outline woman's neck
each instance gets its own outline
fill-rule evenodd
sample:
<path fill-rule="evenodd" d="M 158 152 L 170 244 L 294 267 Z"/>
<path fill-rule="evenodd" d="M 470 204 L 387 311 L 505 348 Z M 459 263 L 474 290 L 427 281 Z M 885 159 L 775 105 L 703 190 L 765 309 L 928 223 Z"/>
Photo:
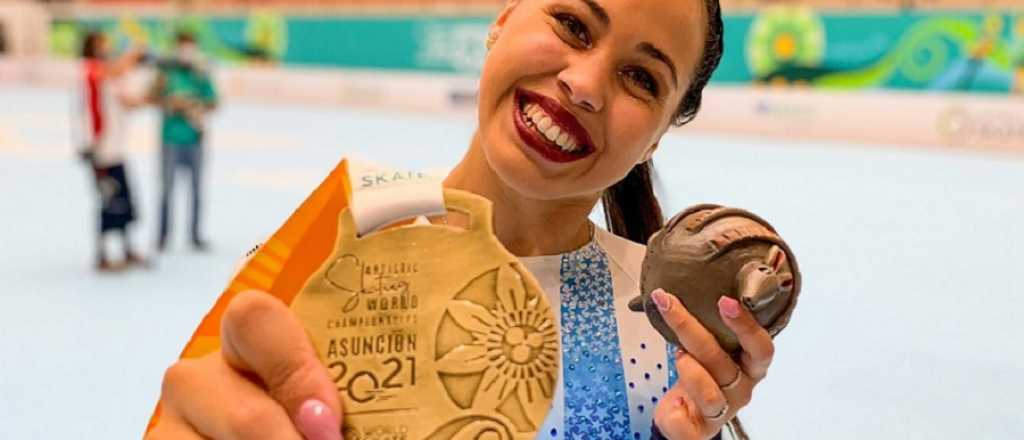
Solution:
<path fill-rule="evenodd" d="M 503 183 L 486 161 L 478 135 L 474 135 L 473 142 L 466 155 L 447 177 L 444 182 L 445 187 L 468 191 L 485 197 L 493 203 L 494 227 L 496 236 L 508 250 L 517 256 L 527 256 L 550 255 L 568 252 L 582 247 L 591 239 L 592 229 L 588 217 L 598 200 L 598 196 L 573 200 L 540 200 L 526 197 Z"/>

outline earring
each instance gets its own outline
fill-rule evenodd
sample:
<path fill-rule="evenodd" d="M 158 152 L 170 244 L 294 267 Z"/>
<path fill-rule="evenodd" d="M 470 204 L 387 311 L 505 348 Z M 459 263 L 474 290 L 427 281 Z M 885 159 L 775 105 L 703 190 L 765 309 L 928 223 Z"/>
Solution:
<path fill-rule="evenodd" d="M 498 36 L 497 32 L 493 31 L 491 31 L 488 35 L 485 45 L 486 49 L 489 50 L 493 47 L 497 40 Z"/>

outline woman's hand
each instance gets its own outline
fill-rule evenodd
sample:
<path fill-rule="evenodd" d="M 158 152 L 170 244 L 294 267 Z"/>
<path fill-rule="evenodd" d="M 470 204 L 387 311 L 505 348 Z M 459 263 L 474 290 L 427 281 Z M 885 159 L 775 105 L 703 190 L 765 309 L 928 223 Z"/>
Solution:
<path fill-rule="evenodd" d="M 335 386 L 328 372 L 319 359 L 300 322 L 280 300 L 261 292 L 243 292 L 232 300 L 223 316 L 221 332 L 222 349 L 196 360 L 180 360 L 166 371 L 162 388 L 160 421 L 146 437 L 150 440 L 177 439 L 273 439 L 340 440 L 341 407 Z"/>
<path fill-rule="evenodd" d="M 658 403 L 654 416 L 655 424 L 664 436 L 671 440 L 707 439 L 712 437 L 751 400 L 753 389 L 766 375 L 774 353 L 774 344 L 768 332 L 757 323 L 753 316 L 733 299 L 723 296 L 718 303 L 719 312 L 723 320 L 736 335 L 743 350 L 738 363 L 723 350 L 713 335 L 673 296 L 660 290 L 653 292 L 652 297 L 667 324 L 672 328 L 682 345 L 676 352 L 675 362 L 679 380 Z"/>

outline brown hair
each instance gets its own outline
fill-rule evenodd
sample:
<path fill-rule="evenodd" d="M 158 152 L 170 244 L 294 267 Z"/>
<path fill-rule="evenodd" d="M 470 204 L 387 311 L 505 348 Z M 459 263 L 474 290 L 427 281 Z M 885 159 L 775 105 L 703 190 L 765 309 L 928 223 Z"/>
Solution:
<path fill-rule="evenodd" d="M 653 165 L 651 161 L 647 161 L 632 168 L 626 177 L 607 189 L 603 194 L 602 199 L 607 226 L 611 232 L 635 242 L 645 244 L 650 236 L 662 227 L 664 220 L 662 210 L 654 192 L 652 178 Z"/>
<path fill-rule="evenodd" d="M 93 30 L 86 33 L 82 41 L 80 55 L 85 59 L 96 59 L 100 57 L 99 47 L 100 43 L 104 37 L 103 33 Z"/>
<path fill-rule="evenodd" d="M 653 166 L 651 160 L 637 165 L 629 172 L 625 178 L 606 190 L 602 197 L 607 226 L 612 233 L 636 242 L 645 244 L 650 236 L 662 227 L 664 220 L 660 205 L 654 193 L 652 180 Z M 702 92 L 720 61 L 724 50 L 723 37 L 723 25 L 719 0 L 704 0 L 708 19 L 708 26 L 702 58 L 688 89 L 681 101 L 673 120 L 673 125 L 680 126 L 693 120 L 698 112 L 702 101 Z"/>

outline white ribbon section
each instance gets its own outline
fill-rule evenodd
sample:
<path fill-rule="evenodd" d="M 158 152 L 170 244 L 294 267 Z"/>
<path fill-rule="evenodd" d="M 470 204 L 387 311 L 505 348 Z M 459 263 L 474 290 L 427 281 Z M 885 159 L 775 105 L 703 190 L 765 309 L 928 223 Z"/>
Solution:
<path fill-rule="evenodd" d="M 399 221 L 424 216 L 446 215 L 443 193 L 442 178 L 437 174 L 415 171 L 403 171 L 385 167 L 366 162 L 350 160 L 349 165 L 352 193 L 350 208 L 357 227 L 357 235 L 362 236 L 380 228 Z"/>

